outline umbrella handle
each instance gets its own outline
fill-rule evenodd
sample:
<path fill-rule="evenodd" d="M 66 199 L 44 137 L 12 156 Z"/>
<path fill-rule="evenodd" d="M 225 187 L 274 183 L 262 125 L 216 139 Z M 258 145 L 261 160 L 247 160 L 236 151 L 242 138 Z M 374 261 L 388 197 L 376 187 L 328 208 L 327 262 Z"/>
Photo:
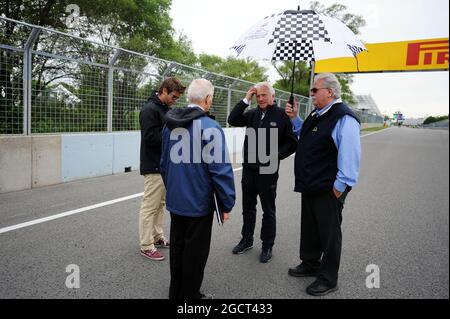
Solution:
<path fill-rule="evenodd" d="M 292 92 L 289 99 L 289 104 L 293 106 L 294 104 L 294 96 Z"/>

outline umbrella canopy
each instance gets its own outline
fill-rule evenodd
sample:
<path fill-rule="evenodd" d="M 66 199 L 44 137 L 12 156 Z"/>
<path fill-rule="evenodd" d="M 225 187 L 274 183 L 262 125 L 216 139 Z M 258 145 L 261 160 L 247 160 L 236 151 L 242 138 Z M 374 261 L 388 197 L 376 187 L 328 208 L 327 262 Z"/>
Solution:
<path fill-rule="evenodd" d="M 309 63 L 316 60 L 338 57 L 355 56 L 359 53 L 367 50 L 364 45 L 350 29 L 345 24 L 338 20 L 315 12 L 311 10 L 306 10 L 300 11 L 290 10 L 282 13 L 269 16 L 260 21 L 243 34 L 239 39 L 232 47 L 236 52 L 238 57 L 251 58 L 274 61 L 305 61 Z"/>
<path fill-rule="evenodd" d="M 240 37 L 232 47 L 237 53 L 237 57 L 248 58 L 253 58 L 272 61 L 293 61 L 291 94 L 289 102 L 293 105 L 293 96 L 295 61 L 305 61 L 311 65 L 311 74 L 314 74 L 314 61 L 324 59 L 339 57 L 356 56 L 359 52 L 368 51 L 363 44 L 357 37 L 345 24 L 338 20 L 310 10 L 289 10 L 282 13 L 272 15 L 265 18 L 256 24 Z"/>

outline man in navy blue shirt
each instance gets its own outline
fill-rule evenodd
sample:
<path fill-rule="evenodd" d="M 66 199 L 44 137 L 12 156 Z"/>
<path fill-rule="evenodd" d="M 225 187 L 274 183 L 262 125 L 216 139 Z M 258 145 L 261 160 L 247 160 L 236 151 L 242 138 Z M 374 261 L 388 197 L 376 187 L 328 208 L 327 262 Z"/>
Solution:
<path fill-rule="evenodd" d="M 342 212 L 347 194 L 357 182 L 359 172 L 361 151 L 360 140 L 360 122 L 351 109 L 340 100 L 341 90 L 339 82 L 335 75 L 330 73 L 324 73 L 316 76 L 310 93 L 315 108 L 305 121 L 300 120 L 296 103 L 286 105 L 286 113 L 291 119 L 294 133 L 299 137 L 295 159 L 295 191 L 302 193 L 301 211 L 300 265 L 289 269 L 289 275 L 297 277 L 315 276 L 317 280 L 307 287 L 306 292 L 311 295 L 322 296 L 338 289 L 337 285 L 342 243 L 341 225 L 342 221 Z"/>

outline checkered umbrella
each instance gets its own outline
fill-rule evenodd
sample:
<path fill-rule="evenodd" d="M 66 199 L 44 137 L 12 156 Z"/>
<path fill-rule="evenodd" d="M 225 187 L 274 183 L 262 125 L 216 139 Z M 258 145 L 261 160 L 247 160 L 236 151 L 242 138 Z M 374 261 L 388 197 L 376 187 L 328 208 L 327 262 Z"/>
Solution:
<path fill-rule="evenodd" d="M 232 47 L 237 53 L 237 57 L 252 58 L 274 61 L 305 61 L 310 64 L 314 61 L 319 60 L 338 57 L 355 56 L 359 53 L 367 50 L 363 44 L 349 28 L 345 24 L 338 20 L 315 12 L 311 10 L 306 10 L 300 11 L 290 10 L 282 13 L 266 17 L 241 36 L 239 39 Z"/>
<path fill-rule="evenodd" d="M 306 10 L 300 11 L 290 10 L 282 13 L 266 17 L 241 36 L 239 39 L 232 47 L 236 52 L 238 57 L 250 57 L 260 59 L 276 61 L 291 60 L 311 62 L 317 60 L 337 57 L 350 56 L 354 56 L 359 53 L 366 50 L 365 46 L 345 24 L 338 20 L 315 12 L 311 10 Z"/>

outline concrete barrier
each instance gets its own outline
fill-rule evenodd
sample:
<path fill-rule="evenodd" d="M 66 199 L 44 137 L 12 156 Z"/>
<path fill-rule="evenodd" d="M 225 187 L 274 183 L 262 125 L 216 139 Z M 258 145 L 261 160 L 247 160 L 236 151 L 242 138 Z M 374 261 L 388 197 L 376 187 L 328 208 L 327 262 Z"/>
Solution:
<path fill-rule="evenodd" d="M 125 172 L 125 168 L 131 167 L 131 170 L 135 170 L 139 169 L 140 163 L 140 131 L 134 131 L 133 132 L 129 132 L 113 133 L 113 151 L 114 149 L 112 167 L 113 165 L 113 174 Z"/>
<path fill-rule="evenodd" d="M 0 193 L 28 189 L 32 187 L 32 139 L 29 137 L 0 137 Z"/>
<path fill-rule="evenodd" d="M 32 148 L 32 187 L 46 186 L 61 183 L 61 136 L 34 136 L 31 138 Z"/>
<path fill-rule="evenodd" d="M 25 137 L 21 136 L 7 137 L 0 137 L 0 193 L 21 190 L 50 185 L 87 178 L 107 175 L 124 172 L 130 166 L 132 171 L 139 169 L 140 132 L 136 131 L 127 132 L 82 134 L 48 135 Z M 245 128 L 223 128 L 231 161 L 235 163 L 242 163 L 242 149 L 245 137 Z M 362 123 L 361 129 L 383 125 L 376 123 Z"/>
<path fill-rule="evenodd" d="M 82 179 L 124 172 L 126 168 L 133 170 L 139 169 L 140 161 L 140 132 L 136 131 L 126 132 L 86 134 L 73 134 L 55 135 L 0 137 L 0 193 L 28 189 L 35 187 L 45 186 Z M 225 128 L 224 131 L 231 160 L 238 163 L 242 162 L 241 152 L 245 136 L 245 128 Z"/>
<path fill-rule="evenodd" d="M 108 175 L 113 174 L 113 134 L 75 134 L 71 135 L 62 135 L 61 146 L 61 168 L 62 182 L 71 181 L 86 178 Z"/>

